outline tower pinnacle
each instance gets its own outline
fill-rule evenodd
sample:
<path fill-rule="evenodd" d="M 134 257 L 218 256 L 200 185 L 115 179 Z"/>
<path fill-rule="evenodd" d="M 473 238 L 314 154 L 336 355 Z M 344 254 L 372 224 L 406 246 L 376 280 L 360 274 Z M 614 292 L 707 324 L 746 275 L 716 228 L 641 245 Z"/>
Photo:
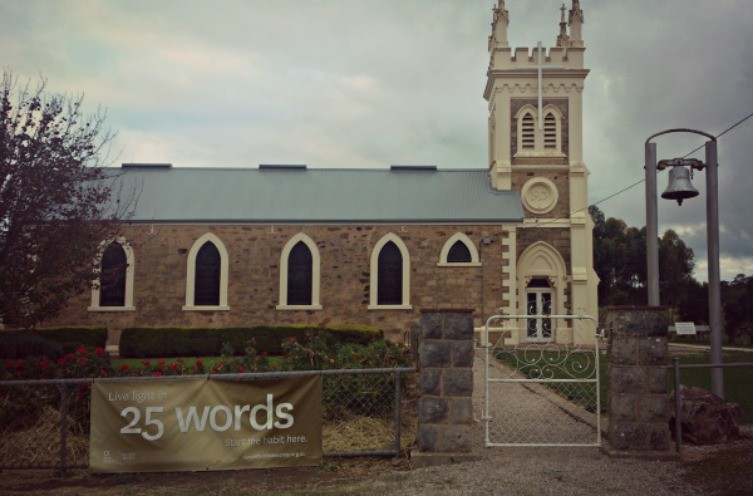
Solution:
<path fill-rule="evenodd" d="M 563 2 L 561 9 L 560 33 L 557 38 L 556 46 L 561 47 L 567 47 L 570 43 L 570 39 L 567 33 L 567 24 L 565 15 L 566 11 L 566 7 Z"/>
<path fill-rule="evenodd" d="M 570 45 L 574 47 L 584 47 L 582 36 L 582 24 L 584 24 L 584 15 L 582 10 L 580 7 L 580 0 L 572 0 L 572 7 L 569 12 L 569 17 L 568 22 L 570 26 Z"/>
<path fill-rule="evenodd" d="M 492 34 L 489 39 L 489 50 L 496 48 L 506 48 L 509 46 L 507 36 L 507 31 L 509 23 L 509 13 L 505 6 L 505 0 L 499 0 L 497 5 L 493 10 Z"/>

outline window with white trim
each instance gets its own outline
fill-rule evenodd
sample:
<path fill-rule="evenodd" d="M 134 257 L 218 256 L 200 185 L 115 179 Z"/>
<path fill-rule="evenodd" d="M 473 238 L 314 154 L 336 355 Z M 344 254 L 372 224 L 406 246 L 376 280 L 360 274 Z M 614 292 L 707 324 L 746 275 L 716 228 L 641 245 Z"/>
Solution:
<path fill-rule="evenodd" d="M 188 254 L 187 266 L 186 299 L 184 310 L 229 310 L 227 298 L 229 263 L 227 250 L 221 240 L 212 233 L 206 233 L 194 243 Z"/>
<path fill-rule="evenodd" d="M 545 106 L 542 112 L 543 120 L 542 126 L 539 128 L 538 111 L 533 105 L 527 104 L 518 111 L 515 117 L 517 121 L 517 151 L 516 156 L 532 156 L 549 155 L 562 156 L 562 114 L 556 106 L 551 105 Z"/>
<path fill-rule="evenodd" d="M 410 309 L 410 258 L 407 248 L 402 240 L 397 236 L 391 233 L 378 240 L 372 252 L 370 275 L 370 309 Z"/>
<path fill-rule="evenodd" d="M 469 237 L 463 233 L 456 233 L 446 241 L 440 253 L 440 258 L 438 266 L 481 266 L 477 248 Z"/>
<path fill-rule="evenodd" d="M 134 267 L 135 263 L 133 251 L 123 237 L 101 243 L 98 259 L 98 277 L 93 285 L 90 311 L 134 311 L 133 302 Z"/>
<path fill-rule="evenodd" d="M 298 233 L 289 240 L 282 251 L 280 259 L 280 285 L 278 310 L 318 310 L 322 308 L 320 301 L 320 256 L 318 248 L 312 239 L 304 233 Z"/>

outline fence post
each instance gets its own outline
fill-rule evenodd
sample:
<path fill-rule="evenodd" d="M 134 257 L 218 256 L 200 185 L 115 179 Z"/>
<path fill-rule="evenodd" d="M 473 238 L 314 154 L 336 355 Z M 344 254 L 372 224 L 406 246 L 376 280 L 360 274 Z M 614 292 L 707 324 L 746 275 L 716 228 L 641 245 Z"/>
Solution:
<path fill-rule="evenodd" d="M 674 384 L 674 404 L 675 426 L 676 450 L 679 455 L 682 449 L 682 428 L 681 407 L 680 384 L 681 386 L 680 374 L 679 358 L 675 357 L 673 360 Z"/>
<path fill-rule="evenodd" d="M 668 312 L 666 307 L 610 307 L 606 324 L 609 333 L 607 347 L 609 388 L 607 402 L 609 421 L 605 451 L 612 456 L 677 456 L 670 448 L 668 379 L 667 356 Z"/>
<path fill-rule="evenodd" d="M 68 388 L 67 384 L 63 383 L 60 387 L 61 400 L 60 409 L 60 459 L 57 471 L 60 476 L 66 475 L 65 474 L 67 467 L 67 417 L 69 399 Z"/>
<path fill-rule="evenodd" d="M 417 448 L 411 452 L 411 462 L 414 467 L 449 463 L 479 459 L 478 455 L 474 453 L 475 441 L 472 400 L 473 386 L 474 336 L 472 310 L 448 309 L 422 309 L 418 339 L 419 390 Z"/>

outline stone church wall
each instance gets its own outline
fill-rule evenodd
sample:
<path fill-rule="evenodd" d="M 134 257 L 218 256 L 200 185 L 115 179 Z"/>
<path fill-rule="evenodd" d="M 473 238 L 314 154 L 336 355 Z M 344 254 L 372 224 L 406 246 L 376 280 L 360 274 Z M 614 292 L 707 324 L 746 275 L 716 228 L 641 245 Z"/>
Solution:
<path fill-rule="evenodd" d="M 380 326 L 393 341 L 402 341 L 418 322 L 421 307 L 472 308 L 476 326 L 485 318 L 507 302 L 502 299 L 507 281 L 502 268 L 507 262 L 502 255 L 508 248 L 501 243 L 506 235 L 504 226 L 432 225 L 193 225 L 127 225 L 123 234 L 133 250 L 135 259 L 134 300 L 135 312 L 96 312 L 87 310 L 91 302 L 90 292 L 74 297 L 61 315 L 44 325 L 101 325 L 115 330 L 133 326 L 208 326 L 213 327 L 295 323 L 302 324 L 352 323 Z M 228 311 L 184 311 L 188 252 L 197 238 L 210 231 L 223 241 L 229 256 Z M 298 232 L 305 232 L 317 245 L 321 259 L 320 310 L 279 310 L 280 255 L 285 244 Z M 370 262 L 373 246 L 390 231 L 401 238 L 410 253 L 410 301 L 412 308 L 408 310 L 369 310 Z M 482 266 L 437 267 L 445 241 L 458 232 L 466 234 L 478 249 L 483 238 L 491 238 L 491 244 L 479 247 Z"/>

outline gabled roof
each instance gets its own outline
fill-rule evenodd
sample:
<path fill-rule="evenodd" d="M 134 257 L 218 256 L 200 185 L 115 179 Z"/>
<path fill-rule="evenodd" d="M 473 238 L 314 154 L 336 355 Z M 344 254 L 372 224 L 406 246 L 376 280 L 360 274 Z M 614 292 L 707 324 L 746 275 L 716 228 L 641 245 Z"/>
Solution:
<path fill-rule="evenodd" d="M 262 223 L 415 223 L 520 222 L 524 218 L 518 191 L 495 191 L 490 187 L 488 171 L 472 169 L 435 170 L 431 168 L 383 169 L 308 169 L 301 167 L 266 167 L 259 169 L 223 168 L 173 168 L 166 164 L 151 166 L 124 164 L 123 169 L 110 169 L 121 177 L 123 196 L 135 189 L 138 199 L 132 221 L 137 222 L 239 222 Z"/>

